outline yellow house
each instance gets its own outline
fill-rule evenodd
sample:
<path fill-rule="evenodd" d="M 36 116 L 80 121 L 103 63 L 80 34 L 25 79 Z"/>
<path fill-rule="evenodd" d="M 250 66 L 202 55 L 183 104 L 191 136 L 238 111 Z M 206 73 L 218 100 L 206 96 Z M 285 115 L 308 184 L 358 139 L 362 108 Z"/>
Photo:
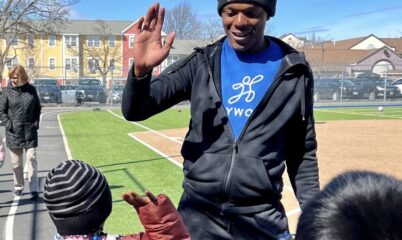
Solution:
<path fill-rule="evenodd" d="M 31 79 L 48 78 L 58 79 L 61 84 L 68 83 L 75 84 L 79 78 L 86 78 L 84 77 L 96 78 L 105 81 L 104 84 L 111 83 L 111 81 L 123 81 L 127 78 L 123 74 L 123 31 L 134 22 L 130 21 L 73 20 L 70 20 L 59 32 L 53 35 L 49 34 L 22 34 L 12 41 L 0 37 L 0 49 L 4 49 L 5 46 L 12 44 L 9 52 L 6 58 L 6 66 L 3 72 L 3 87 L 5 86 L 4 82 L 8 75 L 8 69 L 16 64 L 20 64 L 26 67 Z"/>

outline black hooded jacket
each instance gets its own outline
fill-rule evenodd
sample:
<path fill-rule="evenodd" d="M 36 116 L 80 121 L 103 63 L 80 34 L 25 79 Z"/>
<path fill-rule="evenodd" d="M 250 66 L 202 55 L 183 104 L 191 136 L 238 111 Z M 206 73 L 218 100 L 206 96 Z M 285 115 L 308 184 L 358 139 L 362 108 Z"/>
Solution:
<path fill-rule="evenodd" d="M 211 45 L 197 49 L 188 57 L 171 65 L 158 77 L 151 79 L 150 74 L 140 79 L 136 79 L 131 68 L 123 94 L 122 109 L 124 117 L 130 121 L 140 121 L 159 113 L 184 100 L 191 101 L 191 120 L 182 148 L 182 154 L 184 158 L 184 190 L 194 199 L 214 207 L 224 214 L 244 214 L 261 212 L 272 208 L 278 204 L 283 187 L 282 177 L 286 164 L 291 183 L 298 200 L 302 206 L 311 197 L 319 191 L 318 168 L 316 154 L 317 145 L 313 114 L 313 78 L 310 68 L 303 55 L 276 38 L 267 37 L 281 46 L 285 56 L 275 79 L 263 98 L 250 117 L 237 141 L 235 142 L 227 114 L 221 102 L 220 65 L 220 56 L 223 39 Z"/>
<path fill-rule="evenodd" d="M 32 148 L 38 146 L 38 136 L 37 131 L 39 128 L 39 123 L 41 111 L 40 102 L 35 87 L 27 83 L 21 86 L 11 87 L 7 87 L 3 92 L 0 99 L 0 120 L 4 123 L 6 131 L 6 139 L 7 147 L 12 148 Z"/>

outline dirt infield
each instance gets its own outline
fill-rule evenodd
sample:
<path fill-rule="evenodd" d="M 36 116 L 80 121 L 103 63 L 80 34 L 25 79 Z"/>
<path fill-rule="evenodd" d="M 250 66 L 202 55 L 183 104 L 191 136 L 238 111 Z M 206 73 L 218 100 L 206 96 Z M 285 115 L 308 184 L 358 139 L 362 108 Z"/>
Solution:
<path fill-rule="evenodd" d="M 371 170 L 376 172 L 388 174 L 396 177 L 402 180 L 402 147 L 398 146 L 402 138 L 402 120 L 361 120 L 357 121 L 339 121 L 317 122 L 316 127 L 318 146 L 318 150 L 317 154 L 319 163 L 321 187 L 323 186 L 331 179 L 339 173 L 349 170 Z M 152 132 L 146 132 L 136 133 L 135 136 L 144 142 L 178 162 L 182 162 L 183 160 L 180 155 L 181 143 L 186 133 L 187 129 L 172 129 L 159 132 L 165 136 L 158 135 Z M 298 206 L 287 178 L 285 176 L 285 188 L 283 194 L 283 202 L 288 213 L 290 228 L 293 233 L 294 231 L 299 213 Z"/>

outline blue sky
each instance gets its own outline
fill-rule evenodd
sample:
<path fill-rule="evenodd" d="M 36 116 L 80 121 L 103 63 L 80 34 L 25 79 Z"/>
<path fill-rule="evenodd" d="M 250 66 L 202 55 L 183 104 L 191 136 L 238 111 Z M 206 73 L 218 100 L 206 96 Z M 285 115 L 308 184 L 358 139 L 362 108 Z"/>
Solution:
<path fill-rule="evenodd" d="M 295 33 L 296 35 L 310 37 L 313 32 L 322 39 L 329 40 L 338 40 L 357 37 L 366 36 L 373 33 L 379 37 L 398 37 L 402 36 L 402 0 L 396 0 L 375 1 L 367 0 L 341 0 L 335 1 L 331 0 L 278 0 L 277 9 L 277 14 L 268 22 L 271 35 L 280 36 L 286 33 Z M 79 4 L 72 6 L 70 19 L 93 19 L 116 20 L 135 20 L 146 13 L 147 8 L 155 2 L 150 0 L 109 0 L 105 1 L 89 0 L 82 0 Z M 201 19 L 208 19 L 215 18 L 219 21 L 218 15 L 216 11 L 217 0 L 189 0 L 193 8 L 197 13 Z M 160 0 L 161 5 L 168 10 L 183 0 Z"/>

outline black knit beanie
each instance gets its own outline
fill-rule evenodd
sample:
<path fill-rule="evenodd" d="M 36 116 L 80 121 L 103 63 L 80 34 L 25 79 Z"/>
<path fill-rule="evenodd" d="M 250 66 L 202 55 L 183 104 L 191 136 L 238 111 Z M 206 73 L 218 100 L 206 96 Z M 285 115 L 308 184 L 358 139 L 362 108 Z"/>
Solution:
<path fill-rule="evenodd" d="M 51 217 L 57 229 L 57 233 L 63 236 L 68 235 L 75 235 L 92 234 L 99 230 L 101 226 L 110 214 L 112 209 L 112 199 L 110 190 L 106 179 L 100 171 L 86 163 L 78 160 L 69 160 L 61 163 L 50 171 L 46 179 L 44 187 L 44 201 Z"/>
<path fill-rule="evenodd" d="M 272 17 L 275 15 L 276 7 L 276 0 L 218 0 L 218 7 L 217 7 L 219 15 L 221 15 L 221 14 L 223 7 L 227 5 L 228 4 L 237 2 L 250 3 L 256 4 L 262 7 L 267 13 L 268 17 Z"/>

